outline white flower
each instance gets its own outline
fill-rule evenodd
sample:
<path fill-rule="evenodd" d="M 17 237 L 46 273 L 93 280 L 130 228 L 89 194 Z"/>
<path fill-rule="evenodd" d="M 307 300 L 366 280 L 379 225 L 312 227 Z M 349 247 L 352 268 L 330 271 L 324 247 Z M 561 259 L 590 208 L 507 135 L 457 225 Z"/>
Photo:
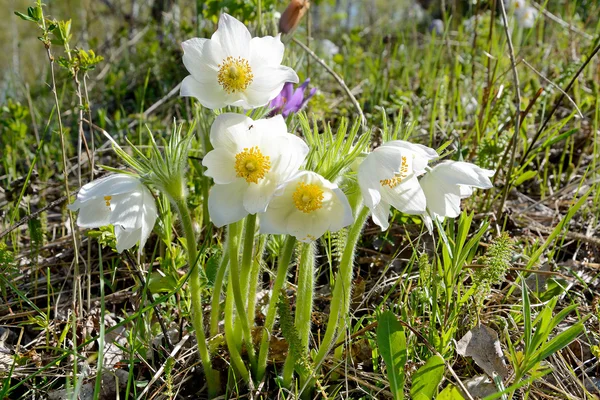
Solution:
<path fill-rule="evenodd" d="M 377 148 L 366 157 L 360 166 L 358 172 L 358 181 L 365 204 L 372 212 L 372 220 L 385 231 L 389 226 L 390 205 L 402 212 L 408 214 L 421 214 L 425 211 L 426 205 L 425 195 L 421 189 L 417 177 L 424 173 L 429 160 L 439 157 L 436 151 L 426 146 L 411 143 L 404 141 L 397 140 L 388 142 Z"/>
<path fill-rule="evenodd" d="M 335 55 L 339 53 L 339 47 L 336 45 L 331 41 L 327 39 L 323 39 L 319 41 L 319 46 L 327 58 L 331 58 L 335 56 Z"/>
<path fill-rule="evenodd" d="M 181 87 L 181 96 L 189 96 L 197 98 L 203 106 L 212 109 L 222 108 L 228 105 L 238 106 L 248 109 L 264 106 L 281 92 L 284 83 L 289 82 L 298 83 L 298 77 L 294 70 L 281 64 L 283 58 L 284 46 L 279 37 L 266 36 L 261 38 L 252 38 L 248 30 L 241 22 L 227 14 L 221 14 L 217 31 L 213 34 L 211 39 L 194 38 L 181 43 L 184 51 L 183 62 L 190 74 L 183 81 Z"/>
<path fill-rule="evenodd" d="M 533 28 L 537 17 L 537 10 L 529 5 L 525 7 L 521 7 L 516 9 L 515 13 L 519 26 L 523 28 L 528 29 Z"/>
<path fill-rule="evenodd" d="M 85 228 L 95 228 L 113 224 L 116 238 L 116 246 L 119 253 L 132 247 L 139 242 L 141 251 L 152 230 L 157 218 L 157 211 L 155 201 L 150 191 L 139 179 L 125 174 L 113 174 L 93 181 L 83 186 L 79 191 L 76 200 L 67 207 L 73 211 L 79 210 L 77 221 L 78 226 Z"/>
<path fill-rule="evenodd" d="M 304 161 L 309 149 L 302 139 L 287 132 L 287 127 L 281 114 L 272 118 L 254 121 L 250 118 L 240 114 L 226 113 L 218 116 L 211 127 L 210 140 L 214 148 L 203 158 L 203 165 L 207 168 L 206 175 L 212 177 L 216 185 L 209 192 L 209 210 L 212 221 L 218 227 L 238 221 L 248 215 L 265 211 L 277 188 L 297 171 Z"/>
<path fill-rule="evenodd" d="M 350 205 L 344 193 L 334 184 L 315 172 L 303 171 L 294 176 L 280 188 L 276 196 L 272 199 L 266 212 L 260 216 L 260 233 L 279 234 L 288 234 L 303 242 L 310 242 L 320 238 L 327 230 L 335 232 L 352 223 L 354 219 Z"/>
<path fill-rule="evenodd" d="M 461 199 L 469 197 L 473 192 L 473 188 L 489 189 L 493 186 L 489 178 L 494 175 L 494 171 L 481 168 L 471 163 L 451 161 L 443 161 L 435 166 L 421 178 L 420 183 L 427 200 L 427 213 L 423 215 L 423 220 L 431 234 L 433 227 L 433 218 L 441 222 L 445 217 L 454 218 L 460 214 L 461 210 L 460 203 Z"/>

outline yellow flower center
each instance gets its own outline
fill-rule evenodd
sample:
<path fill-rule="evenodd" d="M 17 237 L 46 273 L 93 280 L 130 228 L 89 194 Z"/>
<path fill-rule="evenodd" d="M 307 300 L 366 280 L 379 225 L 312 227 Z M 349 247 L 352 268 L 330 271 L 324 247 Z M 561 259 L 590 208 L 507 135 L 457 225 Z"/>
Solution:
<path fill-rule="evenodd" d="M 112 196 L 104 196 L 105 203 L 107 207 L 110 207 L 111 203 L 110 202 L 112 198 Z"/>
<path fill-rule="evenodd" d="M 295 205 L 297 209 L 305 213 L 309 213 L 322 208 L 322 204 L 324 196 L 324 191 L 317 184 L 307 184 L 303 182 L 300 182 L 292 196 Z"/>
<path fill-rule="evenodd" d="M 237 177 L 242 177 L 249 183 L 258 183 L 258 180 L 264 178 L 271 168 L 270 157 L 263 155 L 257 146 L 250 148 L 246 148 L 241 152 L 236 155 L 235 169 L 237 173 Z"/>
<path fill-rule="evenodd" d="M 406 156 L 402 156 L 401 160 L 401 165 L 398 172 L 392 178 L 388 179 L 380 180 L 381 186 L 387 186 L 390 188 L 394 188 L 398 185 L 408 176 L 409 172 L 408 164 Z"/>
<path fill-rule="evenodd" d="M 245 91 L 253 79 L 252 70 L 247 60 L 240 57 L 235 58 L 229 55 L 222 63 L 218 65 L 219 69 L 218 76 L 218 82 L 228 94 Z"/>

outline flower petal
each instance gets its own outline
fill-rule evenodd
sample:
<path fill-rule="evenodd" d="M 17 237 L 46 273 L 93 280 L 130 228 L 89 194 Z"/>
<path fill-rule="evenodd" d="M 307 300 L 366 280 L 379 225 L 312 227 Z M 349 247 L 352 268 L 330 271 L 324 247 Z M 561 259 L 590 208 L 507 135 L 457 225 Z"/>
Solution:
<path fill-rule="evenodd" d="M 138 178 L 125 174 L 111 174 L 95 180 L 81 187 L 77 195 L 77 200 L 83 203 L 93 199 L 103 198 L 105 196 L 113 196 L 137 190 L 141 187 L 141 183 Z"/>
<path fill-rule="evenodd" d="M 424 173 L 427 165 L 429 161 L 438 158 L 439 154 L 432 148 L 419 144 L 411 143 L 407 141 L 399 140 L 394 141 L 387 142 L 381 146 L 384 147 L 391 147 L 402 150 L 406 150 L 413 153 L 413 170 L 418 176 Z"/>
<path fill-rule="evenodd" d="M 391 205 L 398 210 L 406 214 L 422 214 L 426 209 L 427 202 L 426 197 L 416 176 L 414 174 L 393 188 L 383 187 L 381 192 L 383 200 Z"/>
<path fill-rule="evenodd" d="M 221 14 L 216 32 L 212 35 L 211 40 L 215 41 L 219 46 L 224 56 L 241 57 L 247 59 L 249 58 L 251 36 L 246 26 L 241 22 L 235 18 L 225 13 Z"/>
<path fill-rule="evenodd" d="M 110 207 L 107 207 L 104 199 L 94 199 L 83 203 L 77 200 L 72 204 L 67 207 L 71 210 L 75 211 L 79 210 L 77 221 L 77 225 L 82 228 L 97 228 L 102 226 L 106 226 L 110 224 L 110 219 L 111 211 Z"/>
<path fill-rule="evenodd" d="M 490 188 L 493 186 L 489 178 L 493 176 L 495 172 L 491 170 L 483 169 L 474 164 L 465 162 L 449 161 L 445 161 L 436 165 L 430 172 L 437 180 L 448 184 L 459 185 L 466 185 L 484 189 Z"/>
<path fill-rule="evenodd" d="M 211 127 L 210 140 L 214 148 L 223 148 L 234 154 L 235 154 L 246 146 L 246 143 L 240 142 L 247 136 L 249 128 L 254 122 L 252 119 L 242 114 L 232 113 L 226 113 L 218 115 Z"/>
<path fill-rule="evenodd" d="M 229 184 L 223 185 L 214 185 L 209 193 L 208 206 L 211 219 L 214 225 L 219 227 L 236 222 L 245 217 L 248 213 L 243 206 L 243 197 L 247 184 L 244 179 L 239 179 Z"/>
<path fill-rule="evenodd" d="M 246 102 L 253 107 L 258 107 L 266 105 L 269 101 L 276 97 L 281 91 L 286 82 L 298 83 L 299 79 L 295 71 L 289 67 L 283 66 L 264 66 L 254 73 L 254 78 L 252 82 L 245 91 Z"/>
<path fill-rule="evenodd" d="M 380 201 L 372 210 L 371 216 L 374 223 L 380 227 L 382 231 L 388 230 L 389 226 L 390 205 L 384 201 Z"/>
<path fill-rule="evenodd" d="M 346 196 L 342 190 L 335 185 L 335 188 L 332 189 L 334 194 L 333 203 L 334 203 L 331 208 L 331 212 L 332 216 L 330 218 L 331 222 L 328 228 L 331 232 L 336 232 L 354 222 L 354 217 L 352 213 L 352 209 Z"/>
<path fill-rule="evenodd" d="M 235 160 L 235 154 L 224 148 L 220 147 L 212 150 L 206 154 L 202 161 L 202 165 L 206 167 L 205 175 L 213 178 L 214 182 L 217 184 L 227 184 L 236 179 Z"/>
<path fill-rule="evenodd" d="M 220 61 L 220 54 L 214 54 L 213 45 L 209 39 L 199 38 L 192 38 L 182 43 L 182 47 L 184 52 L 183 57 L 183 62 L 186 68 L 190 73 L 198 82 L 205 83 L 212 81 L 216 81 L 217 77 L 218 65 Z"/>
<path fill-rule="evenodd" d="M 118 252 L 121 253 L 125 250 L 129 249 L 135 246 L 141 238 L 141 228 L 124 228 L 118 225 L 114 225 L 114 229 L 116 240 L 116 247 Z"/>
<path fill-rule="evenodd" d="M 445 217 L 456 218 L 460 213 L 460 201 L 461 199 L 459 186 L 439 179 L 433 170 L 423 176 L 420 181 L 421 188 L 425 194 L 427 201 L 427 208 L 433 218 L 440 217 Z"/>
<path fill-rule="evenodd" d="M 182 82 L 180 90 L 180 95 L 183 97 L 194 97 L 205 107 L 211 109 L 217 109 L 222 108 L 229 104 L 230 97 L 222 88 L 218 83 L 215 76 L 214 81 L 202 83 L 198 81 L 191 75 L 188 75 Z"/>
<path fill-rule="evenodd" d="M 280 65 L 283 59 L 284 51 L 284 46 L 280 38 L 280 34 L 275 37 L 271 36 L 257 37 L 252 38 L 249 43 L 250 49 L 250 63 L 253 69 L 256 68 L 260 68 L 264 66 L 276 66 Z"/>
<path fill-rule="evenodd" d="M 287 233 L 295 237 L 299 241 L 307 243 L 314 241 L 323 235 L 329 228 L 328 218 L 320 218 L 318 214 L 307 215 L 299 211 L 295 211 L 288 216 L 286 229 Z"/>
<path fill-rule="evenodd" d="M 111 201 L 111 205 L 113 208 L 111 215 L 110 222 L 116 226 L 117 225 L 129 230 L 135 228 L 140 228 L 141 224 L 143 209 L 143 195 L 141 190 L 113 197 Z"/>
<path fill-rule="evenodd" d="M 141 253 L 142 249 L 143 251 L 144 246 L 152 231 L 157 219 L 158 215 L 155 200 L 150 191 L 145 187 L 142 190 L 142 216 L 141 221 L 140 244 L 139 248 Z"/>
<path fill-rule="evenodd" d="M 264 179 L 257 184 L 249 184 L 245 192 L 243 200 L 244 207 L 248 213 L 253 214 L 265 212 L 269 203 L 280 183 L 280 182 Z"/>

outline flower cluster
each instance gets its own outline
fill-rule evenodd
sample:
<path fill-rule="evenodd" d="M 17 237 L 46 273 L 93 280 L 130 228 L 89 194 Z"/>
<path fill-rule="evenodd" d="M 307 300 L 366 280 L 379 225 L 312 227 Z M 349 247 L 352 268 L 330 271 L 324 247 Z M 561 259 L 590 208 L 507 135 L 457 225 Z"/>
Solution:
<path fill-rule="evenodd" d="M 474 188 L 486 189 L 493 187 L 490 178 L 495 173 L 466 162 L 443 161 L 432 167 L 427 166 L 429 162 L 440 157 L 436 151 L 428 147 L 399 140 L 385 143 L 366 156 L 358 170 L 358 180 L 365 205 L 371 210 L 373 221 L 385 231 L 389 226 L 390 205 L 403 213 L 421 216 L 430 233 L 432 233 L 434 220 L 442 222 L 446 217 L 455 219 L 460 213 L 460 201 L 472 194 Z"/>
<path fill-rule="evenodd" d="M 299 78 L 291 68 L 280 65 L 283 58 L 284 47 L 279 37 L 252 38 L 246 27 L 233 17 L 223 14 L 211 39 L 194 38 L 183 43 L 183 61 L 190 74 L 182 83 L 181 96 L 194 96 L 207 108 L 234 106 L 253 108 L 270 105 L 272 118 L 254 120 L 242 114 L 224 113 L 217 116 L 211 128 L 210 139 L 213 149 L 202 159 L 206 175 L 213 178 L 215 184 L 209 192 L 208 209 L 213 223 L 218 227 L 236 223 L 252 213 L 260 216 L 260 233 L 288 234 L 303 242 L 315 241 L 327 231 L 336 231 L 351 224 L 354 220 L 348 198 L 336 184 L 305 168 L 309 147 L 302 139 L 288 132 L 284 117 L 301 109 L 314 93 L 314 89 L 305 97 L 309 79 L 293 92 L 293 85 Z M 431 167 L 429 163 L 440 158 L 436 151 L 428 147 L 395 139 L 380 146 L 365 157 L 358 169 L 358 181 L 364 204 L 371 212 L 373 221 L 384 230 L 389 226 L 390 206 L 406 214 L 421 215 L 431 234 L 434 222 L 459 216 L 461 199 L 471 196 L 473 188 L 490 188 L 492 172 L 464 162 L 443 161 Z M 156 205 L 148 188 L 136 177 L 117 174 L 84 185 L 70 209 L 79 210 L 78 225 L 82 227 L 95 227 L 114 224 L 118 252 L 130 248 L 139 242 L 142 249 L 157 218 Z M 168 189 L 174 183 L 166 165 L 154 186 L 179 200 L 182 194 Z M 127 162 L 145 176 L 152 176 L 150 162 L 136 162 L 132 159 Z M 187 153 L 180 149 L 167 159 L 176 158 L 180 170 Z"/>

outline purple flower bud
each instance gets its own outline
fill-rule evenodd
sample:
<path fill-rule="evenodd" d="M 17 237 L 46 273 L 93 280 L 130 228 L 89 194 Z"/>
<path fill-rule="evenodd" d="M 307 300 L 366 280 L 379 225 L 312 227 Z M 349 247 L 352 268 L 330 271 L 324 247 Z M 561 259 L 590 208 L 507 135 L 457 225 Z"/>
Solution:
<path fill-rule="evenodd" d="M 273 116 L 281 113 L 283 117 L 287 117 L 291 113 L 296 113 L 302 109 L 307 103 L 310 98 L 313 97 L 317 90 L 316 88 L 312 88 L 309 92 L 308 96 L 305 97 L 305 92 L 311 78 L 307 78 L 297 89 L 293 90 L 293 84 L 288 82 L 284 86 L 279 95 L 270 102 L 270 106 L 272 109 L 269 115 Z"/>

